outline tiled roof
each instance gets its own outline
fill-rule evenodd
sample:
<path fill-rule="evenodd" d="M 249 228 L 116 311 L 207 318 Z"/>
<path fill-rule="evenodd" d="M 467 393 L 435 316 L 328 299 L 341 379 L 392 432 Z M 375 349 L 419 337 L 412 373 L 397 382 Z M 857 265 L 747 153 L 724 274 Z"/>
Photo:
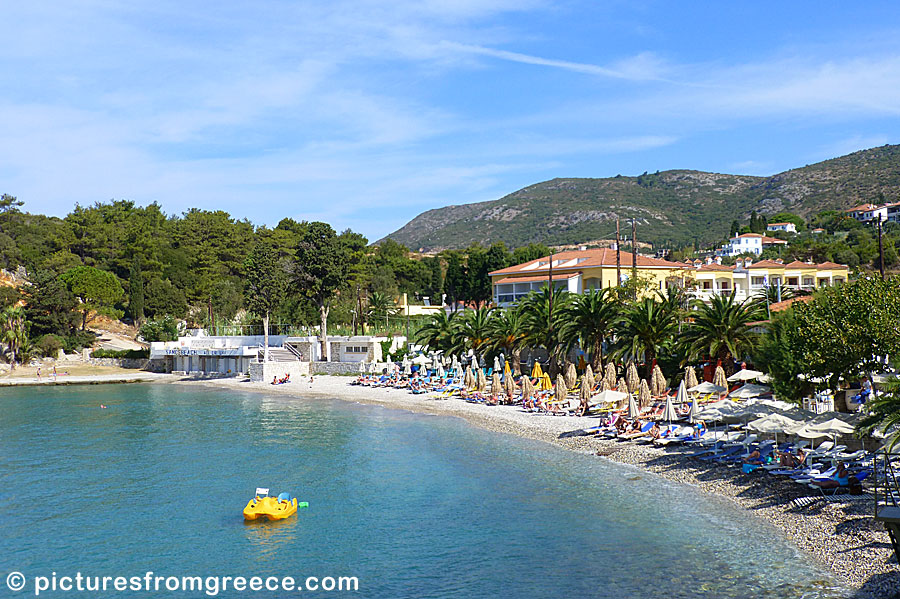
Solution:
<path fill-rule="evenodd" d="M 579 250 L 567 251 L 553 254 L 554 270 L 581 269 L 595 267 L 614 267 L 616 263 L 616 251 L 609 248 L 601 249 Z M 549 256 L 539 259 L 491 272 L 490 275 L 514 275 L 548 271 Z M 637 266 L 644 268 L 668 268 L 673 269 L 684 268 L 683 264 L 637 254 Z M 632 253 L 621 251 L 620 256 L 620 264 L 623 269 L 631 268 L 632 264 Z"/>
<path fill-rule="evenodd" d="M 785 264 L 777 262 L 773 260 L 762 260 L 758 262 L 755 262 L 745 268 L 751 269 L 760 268 L 784 268 Z"/>
<path fill-rule="evenodd" d="M 806 269 L 815 268 L 816 265 L 804 262 L 797 260 L 795 260 L 785 265 L 785 269 Z"/>
<path fill-rule="evenodd" d="M 793 223 L 782 222 L 778 222 L 780 223 L 768 223 L 767 227 L 776 226 L 784 226 L 792 224 Z"/>
<path fill-rule="evenodd" d="M 699 267 L 697 270 L 702 271 L 730 271 L 734 270 L 735 266 L 730 266 L 719 264 L 714 263 L 712 264 L 705 264 Z"/>
<path fill-rule="evenodd" d="M 833 262 L 827 261 L 822 263 L 814 265 L 819 270 L 829 270 L 833 269 L 838 270 L 849 270 L 848 266 L 835 263 Z"/>
<path fill-rule="evenodd" d="M 548 281 L 548 274 L 543 274 L 539 276 L 511 277 L 507 277 L 495 282 L 496 284 L 513 283 L 513 282 L 518 283 L 535 282 Z M 577 272 L 575 273 L 561 274 L 553 276 L 554 281 L 559 280 L 567 280 L 579 276 L 582 272 Z"/>
<path fill-rule="evenodd" d="M 845 212 L 859 212 L 873 210 L 879 207 L 870 203 L 866 203 L 868 204 L 863 204 L 846 210 Z"/>
<path fill-rule="evenodd" d="M 787 244 L 788 242 L 787 241 L 776 238 L 768 237 L 763 235 L 762 239 L 762 243 L 765 244 Z"/>
<path fill-rule="evenodd" d="M 769 305 L 770 312 L 777 312 L 785 310 L 789 307 L 794 303 L 799 301 L 805 303 L 813 300 L 814 299 L 812 295 L 807 295 L 805 296 L 797 296 L 781 302 L 777 302 Z"/>

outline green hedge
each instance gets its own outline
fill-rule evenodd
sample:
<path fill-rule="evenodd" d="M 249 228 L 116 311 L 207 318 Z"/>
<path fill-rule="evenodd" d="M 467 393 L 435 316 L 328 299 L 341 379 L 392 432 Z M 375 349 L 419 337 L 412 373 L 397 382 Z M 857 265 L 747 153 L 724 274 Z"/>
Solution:
<path fill-rule="evenodd" d="M 133 350 L 111 350 L 100 349 L 92 351 L 91 356 L 94 358 L 114 358 L 137 359 L 144 359 L 149 358 L 149 349 Z"/>

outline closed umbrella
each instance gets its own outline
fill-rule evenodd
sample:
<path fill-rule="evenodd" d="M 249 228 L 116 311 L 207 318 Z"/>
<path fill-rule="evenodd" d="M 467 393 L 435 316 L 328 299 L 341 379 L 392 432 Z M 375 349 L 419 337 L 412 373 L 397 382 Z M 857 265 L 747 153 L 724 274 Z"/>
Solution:
<path fill-rule="evenodd" d="M 533 397 L 534 393 L 534 388 L 530 377 L 524 376 L 522 379 L 522 394 L 523 402 Z"/>
<path fill-rule="evenodd" d="M 581 387 L 579 391 L 579 397 L 581 405 L 585 414 L 586 414 L 590 406 L 591 392 L 591 387 L 586 379 L 586 375 L 583 375 L 581 383 Z"/>
<path fill-rule="evenodd" d="M 446 375 L 443 364 L 442 363 L 438 363 L 436 370 L 436 374 L 438 378 L 443 379 Z"/>
<path fill-rule="evenodd" d="M 547 391 L 553 389 L 553 384 L 548 373 L 543 373 L 541 377 L 539 386 L 540 390 Z"/>
<path fill-rule="evenodd" d="M 589 389 L 593 389 L 596 383 L 594 376 L 593 370 L 590 364 L 587 364 L 585 370 L 584 376 L 582 384 L 586 381 L 589 383 Z"/>
<path fill-rule="evenodd" d="M 636 402 L 635 401 L 634 395 L 629 393 L 628 396 L 628 418 L 633 420 L 639 417 L 640 411 Z"/>
<path fill-rule="evenodd" d="M 504 379 L 511 378 L 512 374 L 510 366 L 508 361 L 504 359 Z"/>
<path fill-rule="evenodd" d="M 471 366 L 466 366 L 463 382 L 466 389 L 474 389 L 477 383 L 476 378 L 472 369 Z"/>
<path fill-rule="evenodd" d="M 534 378 L 539 379 L 543 376 L 543 372 L 539 362 L 535 360 L 531 375 L 533 379 Z"/>
<path fill-rule="evenodd" d="M 478 368 L 476 375 L 476 390 L 480 392 L 484 392 L 487 387 L 487 382 L 483 368 Z"/>
<path fill-rule="evenodd" d="M 665 406 L 661 419 L 667 421 L 671 424 L 672 420 L 678 420 L 679 416 L 676 411 L 671 396 L 667 395 L 666 399 Z"/>
<path fill-rule="evenodd" d="M 577 376 L 576 369 L 574 363 L 568 362 L 565 370 L 564 377 L 565 382 L 567 388 L 573 388 L 577 380 Z"/>
<path fill-rule="evenodd" d="M 411 366 L 411 362 L 407 360 L 404 360 L 403 367 L 403 374 L 409 377 L 412 373 Z"/>
<path fill-rule="evenodd" d="M 456 355 L 455 354 L 452 358 L 451 364 L 451 368 L 458 377 L 459 374 L 461 369 L 461 365 Z"/>
<path fill-rule="evenodd" d="M 727 381 L 724 370 L 721 365 L 716 367 L 712 383 L 717 386 L 727 388 Z"/>
<path fill-rule="evenodd" d="M 366 363 L 364 360 L 359 362 L 358 371 L 358 372 L 362 374 L 366 372 Z"/>
<path fill-rule="evenodd" d="M 501 379 L 498 371 L 493 371 L 491 378 L 491 393 L 498 396 L 501 391 L 502 387 Z"/>
<path fill-rule="evenodd" d="M 495 372 L 499 374 L 501 370 L 501 367 L 499 359 L 496 355 L 494 358 L 493 365 L 493 372 Z"/>
<path fill-rule="evenodd" d="M 611 362 L 607 362 L 605 369 L 604 379 L 606 380 L 609 389 L 615 388 L 617 384 L 616 370 L 615 365 Z M 624 389 L 618 389 L 621 391 L 625 390 Z"/>
<path fill-rule="evenodd" d="M 642 379 L 640 383 L 639 392 L 639 396 L 638 403 L 642 410 L 651 403 L 652 399 L 651 393 L 649 387 L 646 380 Z"/>
<path fill-rule="evenodd" d="M 685 386 L 689 389 L 697 385 L 698 383 L 695 370 L 692 366 L 687 366 L 685 369 L 685 378 L 684 376 Z"/>
<path fill-rule="evenodd" d="M 369 365 L 369 374 L 373 374 L 377 372 L 377 364 L 375 360 L 373 358 L 373 360 Z"/>
<path fill-rule="evenodd" d="M 651 376 L 651 391 L 653 396 L 660 396 L 664 394 L 667 388 L 667 382 L 658 364 L 655 364 L 653 368 Z"/>
<path fill-rule="evenodd" d="M 517 385 L 515 381 L 511 375 L 504 376 L 504 388 L 508 398 L 509 404 L 513 404 L 515 395 L 517 389 Z"/>
<path fill-rule="evenodd" d="M 610 390 L 610 388 L 608 385 L 606 378 L 602 378 L 604 379 L 601 379 L 599 390 L 602 392 Z"/>
<path fill-rule="evenodd" d="M 568 388 L 565 382 L 565 378 L 561 375 L 558 375 L 556 383 L 555 394 L 555 398 L 558 403 L 561 404 L 565 402 L 567 403 L 568 397 Z"/>
<path fill-rule="evenodd" d="M 634 393 L 638 392 L 640 388 L 640 381 L 635 363 L 630 362 L 627 368 L 625 377 L 629 392 Z"/>
<path fill-rule="evenodd" d="M 698 421 L 699 408 L 696 395 L 692 395 L 691 404 L 688 418 L 690 423 L 694 423 Z"/>
<path fill-rule="evenodd" d="M 626 392 L 630 393 L 630 391 L 626 382 L 624 378 L 620 378 L 617 383 L 615 389 L 622 392 Z"/>

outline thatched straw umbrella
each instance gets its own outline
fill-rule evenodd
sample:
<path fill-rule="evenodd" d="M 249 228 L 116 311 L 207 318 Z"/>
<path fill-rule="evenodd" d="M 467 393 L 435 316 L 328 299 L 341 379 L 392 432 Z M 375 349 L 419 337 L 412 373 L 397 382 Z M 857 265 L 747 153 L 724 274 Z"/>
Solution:
<path fill-rule="evenodd" d="M 601 392 L 611 390 L 609 386 L 606 378 L 602 378 L 604 379 L 601 379 L 599 391 Z"/>
<path fill-rule="evenodd" d="M 664 394 L 667 388 L 667 382 L 658 364 L 655 364 L 653 368 L 651 376 L 651 380 L 650 384 L 651 388 L 651 392 L 653 396 L 660 396 Z"/>
<path fill-rule="evenodd" d="M 628 391 L 631 393 L 637 393 L 640 387 L 640 380 L 635 363 L 633 362 L 629 362 L 626 372 L 625 380 L 626 380 Z"/>
<path fill-rule="evenodd" d="M 640 383 L 638 399 L 638 403 L 641 409 L 643 409 L 648 406 L 651 402 L 652 398 L 651 392 L 646 380 L 642 379 Z"/>
<path fill-rule="evenodd" d="M 476 378 L 472 369 L 471 366 L 467 366 L 465 370 L 463 382 L 466 389 L 474 389 L 476 386 Z"/>
<path fill-rule="evenodd" d="M 476 379 L 476 390 L 480 392 L 484 392 L 487 387 L 487 381 L 483 369 L 479 368 L 477 372 Z"/>
<path fill-rule="evenodd" d="M 687 366 L 685 369 L 685 374 L 684 379 L 686 388 L 690 388 L 696 386 L 698 383 L 695 370 L 692 366 Z"/>
<path fill-rule="evenodd" d="M 534 388 L 531 379 L 527 376 L 522 377 L 522 395 L 523 403 L 534 397 Z"/>
<path fill-rule="evenodd" d="M 558 375 L 556 383 L 555 392 L 555 398 L 557 402 L 562 403 L 567 401 L 568 392 L 568 388 L 562 375 Z"/>
<path fill-rule="evenodd" d="M 573 388 L 577 380 L 577 374 L 576 369 L 574 363 L 568 362 L 565 369 L 564 376 L 565 382 L 567 388 Z"/>
<path fill-rule="evenodd" d="M 728 383 L 725 374 L 724 370 L 720 364 L 716 368 L 713 379 L 713 384 L 721 387 L 728 388 Z"/>
<path fill-rule="evenodd" d="M 587 379 L 590 383 L 590 388 L 592 389 L 596 383 L 593 370 L 590 364 L 587 364 L 585 370 L 584 377 L 587 377 Z"/>
<path fill-rule="evenodd" d="M 590 406 L 591 390 L 592 386 L 589 381 L 586 373 L 582 378 L 580 392 L 579 394 L 581 411 L 582 415 L 586 414 Z"/>
<path fill-rule="evenodd" d="M 503 388 L 501 380 L 499 375 L 495 370 L 491 377 L 491 395 L 499 395 Z"/>
<path fill-rule="evenodd" d="M 621 392 L 630 393 L 626 382 L 624 378 L 620 378 L 617 383 L 616 387 L 616 391 L 617 390 Z"/>
<path fill-rule="evenodd" d="M 514 402 L 515 394 L 517 390 L 517 385 L 515 381 L 512 376 L 506 376 L 504 379 L 504 387 L 508 398 L 508 402 L 511 406 Z"/>
<path fill-rule="evenodd" d="M 607 384 L 610 389 L 616 387 L 617 383 L 617 376 L 615 364 L 612 362 L 608 362 L 605 368 L 604 378 Z M 619 390 L 624 392 L 624 386 Z"/>

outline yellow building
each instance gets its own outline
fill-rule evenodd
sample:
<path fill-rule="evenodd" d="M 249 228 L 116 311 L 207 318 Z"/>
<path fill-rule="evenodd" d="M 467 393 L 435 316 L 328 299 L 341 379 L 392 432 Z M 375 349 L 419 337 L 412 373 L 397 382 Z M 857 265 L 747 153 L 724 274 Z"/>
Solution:
<path fill-rule="evenodd" d="M 795 261 L 786 264 L 779 260 L 764 260 L 756 262 L 751 259 L 738 259 L 732 267 L 716 263 L 696 263 L 692 265 L 692 276 L 695 286 L 695 293 L 698 298 L 706 300 L 714 294 L 727 295 L 734 290 L 736 299 L 740 301 L 761 293 L 766 287 L 783 288 L 799 291 L 811 291 L 817 288 L 842 284 L 848 280 L 849 267 L 831 262 L 816 264 L 807 262 Z"/>
<path fill-rule="evenodd" d="M 733 289 L 738 302 L 759 294 L 767 287 L 780 287 L 800 291 L 811 291 L 817 288 L 842 284 L 848 280 L 849 267 L 831 262 L 816 264 L 797 261 L 785 264 L 781 261 L 765 260 L 755 262 L 751 259 L 738 259 L 734 265 L 729 266 L 710 260 L 706 262 L 680 263 L 638 255 L 636 269 L 638 277 L 649 282 L 652 289 L 664 290 L 671 283 L 691 289 L 697 298 L 707 300 L 713 295 L 730 295 Z M 552 275 L 554 287 L 581 294 L 588 289 L 613 287 L 617 286 L 616 251 L 612 249 L 593 249 L 561 252 L 553 255 Z M 550 276 L 550 257 L 543 258 L 491 272 L 494 305 L 505 306 L 514 303 L 548 283 Z M 632 253 L 620 252 L 620 270 L 623 283 L 632 275 Z"/>
<path fill-rule="evenodd" d="M 575 293 L 582 293 L 586 290 L 613 287 L 617 286 L 616 252 L 613 248 L 588 249 L 560 252 L 552 256 L 552 276 L 554 286 Z M 509 305 L 547 284 L 550 276 L 550 256 L 491 272 L 494 304 L 501 306 Z M 649 281 L 653 288 L 665 289 L 669 281 L 680 285 L 689 266 L 681 263 L 637 255 L 636 269 L 640 278 Z M 632 275 L 632 253 L 621 251 L 620 256 L 620 270 L 623 283 Z"/>

